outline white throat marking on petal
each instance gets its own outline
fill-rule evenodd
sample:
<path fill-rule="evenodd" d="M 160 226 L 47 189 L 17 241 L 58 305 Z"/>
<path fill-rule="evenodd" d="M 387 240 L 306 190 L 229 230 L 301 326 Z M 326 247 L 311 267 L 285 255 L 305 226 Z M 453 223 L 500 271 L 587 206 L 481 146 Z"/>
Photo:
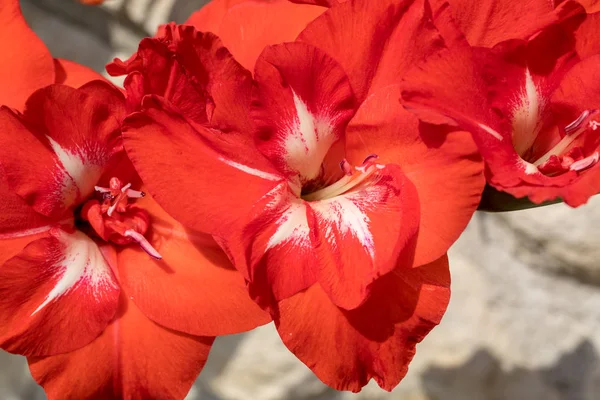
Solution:
<path fill-rule="evenodd" d="M 522 159 L 520 159 L 525 169 L 525 173 L 528 175 L 533 175 L 531 174 L 539 173 L 537 166 Z"/>
<path fill-rule="evenodd" d="M 219 156 L 218 160 L 226 164 L 243 172 L 266 180 L 275 181 L 281 180 L 282 178 L 274 174 L 262 171 L 248 166 L 243 164 L 238 163 L 232 160 Z"/>
<path fill-rule="evenodd" d="M 501 141 L 503 140 L 503 138 L 498 132 L 487 125 L 479 123 L 478 126 L 486 132 L 493 136 L 495 138 Z"/>
<path fill-rule="evenodd" d="M 317 216 L 326 221 L 327 225 L 325 232 L 326 239 L 333 245 L 335 245 L 335 237 L 333 234 L 334 225 L 342 235 L 350 233 L 357 239 L 373 259 L 375 255 L 375 249 L 373 237 L 369 227 L 370 218 L 357 206 L 350 196 L 339 196 L 334 198 L 326 200 L 314 202 L 310 204 Z"/>
<path fill-rule="evenodd" d="M 541 121 L 541 113 L 544 106 L 544 102 L 533 80 L 533 78 L 528 68 L 525 71 L 525 86 L 520 98 L 520 102 L 515 109 L 512 116 L 513 145 L 518 154 L 522 156 L 533 144 L 542 126 Z"/>
<path fill-rule="evenodd" d="M 85 279 L 85 284 L 89 285 L 97 297 L 97 293 L 104 288 L 116 289 L 117 287 L 112 277 L 110 268 L 96 244 L 83 233 L 77 230 L 72 234 L 60 230 L 57 238 L 66 246 L 64 252 L 64 257 L 56 263 L 57 273 L 62 275 L 54 287 L 49 293 L 44 302 L 30 315 L 33 316 L 51 302 L 61 296 L 66 294 L 73 289 Z"/>
<path fill-rule="evenodd" d="M 331 146 L 337 139 L 333 133 L 332 121 L 322 116 L 315 116 L 308 111 L 308 107 L 292 89 L 293 98 L 296 111 L 296 118 L 288 129 L 283 145 L 284 157 L 289 167 L 293 170 L 297 171 L 305 180 L 309 180 L 317 178 L 321 170 L 321 165 L 325 157 Z"/>
<path fill-rule="evenodd" d="M 277 221 L 278 227 L 276 231 L 271 237 L 267 245 L 266 250 L 268 250 L 284 242 L 292 241 L 294 245 L 303 245 L 308 244 L 310 229 L 308 225 L 306 205 L 301 201 L 296 201 L 291 203 L 289 207 L 282 214 Z"/>
<path fill-rule="evenodd" d="M 71 152 L 64 148 L 57 142 L 50 137 L 46 136 L 61 165 L 68 174 L 63 181 L 64 189 L 60 194 L 66 205 L 71 205 L 77 197 L 77 191 L 79 191 L 79 195 L 82 199 L 88 196 L 94 191 L 94 186 L 102 174 L 103 170 L 102 166 L 89 159 L 82 157 L 85 153 L 81 151 L 77 154 Z M 73 182 L 76 187 L 72 187 Z"/>

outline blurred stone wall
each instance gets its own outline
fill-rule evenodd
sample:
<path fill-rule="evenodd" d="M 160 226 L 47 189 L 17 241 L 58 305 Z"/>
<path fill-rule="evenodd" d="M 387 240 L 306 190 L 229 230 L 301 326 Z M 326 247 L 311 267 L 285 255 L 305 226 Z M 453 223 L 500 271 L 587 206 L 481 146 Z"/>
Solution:
<path fill-rule="evenodd" d="M 562 205 L 504 214 L 476 214 L 467 230 L 451 251 L 453 294 L 449 309 L 441 324 L 419 345 L 408 375 L 393 393 L 384 392 L 375 385 L 369 385 L 359 394 L 338 393 L 321 384 L 304 365 L 292 356 L 281 343 L 273 326 L 269 325 L 248 333 L 217 339 L 207 366 L 188 396 L 190 400 L 521 400 L 599 400 L 600 393 L 600 197 L 579 209 L 574 210 Z M 171 20 L 183 22 L 191 12 L 203 4 L 205 0 L 108 0 L 102 8 L 86 7 L 69 0 L 23 0 L 23 9 L 31 25 L 46 42 L 54 56 L 74 60 L 103 72 L 103 66 L 114 57 L 127 57 L 136 49 L 139 38 L 154 32 L 158 24 Z M 30 378 L 24 359 L 0 352 L 0 400 L 38 400 L 46 397 Z"/>

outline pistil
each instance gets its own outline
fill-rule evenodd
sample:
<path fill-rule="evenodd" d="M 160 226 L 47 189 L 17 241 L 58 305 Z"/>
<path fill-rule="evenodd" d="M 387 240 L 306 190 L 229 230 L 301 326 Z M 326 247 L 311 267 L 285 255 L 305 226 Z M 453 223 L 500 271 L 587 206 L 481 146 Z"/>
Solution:
<path fill-rule="evenodd" d="M 137 242 L 141 247 L 145 251 L 154 258 L 158 259 L 162 259 L 162 256 L 158 252 L 148 241 L 144 236 L 135 230 L 130 229 L 124 232 L 124 236 L 131 238 Z"/>
<path fill-rule="evenodd" d="M 144 236 L 148 229 L 149 223 L 149 216 L 146 211 L 129 203 L 129 199 L 134 199 L 144 197 L 144 192 L 131 190 L 131 182 L 123 186 L 119 178 L 111 178 L 108 188 L 96 186 L 95 190 L 103 195 L 102 203 L 94 199 L 90 200 L 84 204 L 81 213 L 83 219 L 89 222 L 94 231 L 104 240 L 120 245 L 124 245 L 135 242 L 151 256 L 158 259 L 163 258 Z"/>

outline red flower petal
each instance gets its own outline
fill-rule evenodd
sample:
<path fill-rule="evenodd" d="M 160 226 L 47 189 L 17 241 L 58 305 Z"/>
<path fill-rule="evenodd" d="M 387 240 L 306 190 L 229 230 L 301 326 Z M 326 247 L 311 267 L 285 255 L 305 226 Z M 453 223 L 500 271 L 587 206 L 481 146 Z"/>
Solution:
<path fill-rule="evenodd" d="M 185 397 L 205 363 L 214 338 L 189 336 L 163 328 L 146 318 L 123 292 L 121 296 L 119 312 L 116 318 L 95 341 L 77 351 L 44 358 L 29 358 L 31 373 L 38 383 L 43 386 L 49 399 L 69 398 L 78 399 L 129 399 L 133 398 L 178 399 Z"/>
<path fill-rule="evenodd" d="M 78 88 L 91 81 L 96 80 L 100 80 L 105 81 L 105 79 L 102 75 L 87 67 L 71 61 L 63 59 L 54 59 L 56 77 L 55 78 L 55 83 L 63 84 L 71 87 Z"/>
<path fill-rule="evenodd" d="M 331 7 L 335 5 L 344 1 L 346 0 L 288 0 L 293 3 L 319 5 L 325 7 Z"/>
<path fill-rule="evenodd" d="M 441 44 L 441 38 L 431 22 L 429 13 L 422 0 L 403 0 L 383 1 L 355 0 L 346 2 L 332 8 L 308 26 L 299 36 L 299 40 L 310 43 L 322 49 L 329 55 L 337 60 L 346 72 L 358 99 L 362 101 L 371 93 L 382 87 L 399 82 L 404 72 L 429 54 Z"/>
<path fill-rule="evenodd" d="M 251 0 L 213 0 L 190 17 L 185 24 L 193 25 L 197 30 L 205 32 L 212 32 L 221 37 L 227 47 L 241 64 L 249 70 L 253 70 L 255 62 L 264 48 L 274 44 L 293 41 L 309 22 L 313 20 L 326 10 L 324 7 L 291 3 L 286 0 L 273 0 L 269 1 Z"/>
<path fill-rule="evenodd" d="M 0 214 L 0 265 L 19 253 L 31 242 L 46 235 L 53 225 L 52 222 L 42 215 L 37 213 L 26 204 L 21 198 L 10 191 L 6 188 L 6 184 L 0 182 L 0 209 L 3 211 Z"/>
<path fill-rule="evenodd" d="M 134 61 L 130 62 L 123 70 L 115 68 L 116 61 L 106 67 L 112 76 L 128 74 L 124 84 L 128 95 L 128 108 L 133 111 L 139 110 L 143 96 L 151 94 L 156 94 L 164 97 L 178 107 L 188 117 L 199 123 L 206 123 L 208 119 L 206 105 L 206 94 L 192 82 L 190 77 L 174 55 L 162 40 L 146 38 L 141 41 Z M 203 68 L 199 71 L 204 72 Z"/>
<path fill-rule="evenodd" d="M 55 75 L 53 59 L 45 45 L 29 27 L 23 17 L 20 7 L 19 0 L 4 0 L 0 10 L 0 50 L 3 60 L 0 64 L 0 104 L 15 108 L 22 109 L 28 97 L 36 90 L 47 85 L 54 83 Z"/>
<path fill-rule="evenodd" d="M 384 167 L 378 173 L 378 178 L 372 185 L 331 199 L 308 203 L 314 212 L 317 223 L 320 261 L 319 283 L 335 304 L 346 309 L 352 309 L 363 303 L 370 291 L 370 285 L 378 278 L 394 269 L 396 265 L 410 266 L 413 256 L 413 245 L 419 222 L 419 206 L 417 193 L 413 185 L 396 165 L 388 164 L 376 168 Z"/>
<path fill-rule="evenodd" d="M 163 260 L 154 260 L 140 249 L 130 246 L 121 251 L 118 256 L 119 276 L 123 286 L 133 301 L 147 317 L 167 327 L 190 334 L 212 336 L 237 333 L 255 328 L 270 321 L 270 316 L 259 308 L 250 298 L 243 278 L 232 266 L 227 257 L 214 241 L 211 236 L 188 230 L 174 220 L 159 207 L 150 196 L 136 200 L 136 204 L 151 214 L 152 229 L 146 236 L 155 249 L 161 254 Z"/>
<path fill-rule="evenodd" d="M 48 231 L 52 225 L 52 221 L 42 215 L 37 213 L 18 196 L 9 190 L 4 178 L 1 174 L 0 177 L 0 208 L 2 211 L 0 214 L 0 240 L 12 239 L 18 237 L 26 236 L 33 233 Z"/>
<path fill-rule="evenodd" d="M 257 63 L 255 74 L 257 90 L 253 94 L 252 116 L 256 126 L 259 150 L 282 172 L 293 180 L 297 177 L 302 184 L 319 178 L 322 172 L 322 164 L 332 145 L 342 137 L 347 123 L 354 113 L 357 105 L 347 78 L 344 72 L 337 63 L 321 50 L 303 43 L 291 43 L 268 47 L 263 53 Z"/>
<path fill-rule="evenodd" d="M 593 13 L 600 12 L 600 1 L 598 0 L 577 0 L 578 2 L 579 3 L 585 7 L 587 13 Z M 566 1 L 564 0 L 555 0 L 554 2 L 558 5 L 563 3 Z"/>
<path fill-rule="evenodd" d="M 254 147 L 251 141 L 240 134 L 226 134 L 197 125 L 192 125 L 157 97 L 147 97 L 144 106 L 144 112 L 130 116 L 122 129 L 128 155 L 154 198 L 167 212 L 185 225 L 196 230 L 213 234 L 226 234 L 231 232 L 233 224 L 242 223 L 245 216 L 262 196 L 276 186 L 283 179 Z"/>
<path fill-rule="evenodd" d="M 29 206 L 17 195 L 10 191 L 3 175 L 0 172 L 0 208 L 2 211 L 0 214 L 0 265 L 20 252 L 29 243 L 41 237 L 45 236 L 46 232 L 54 225 L 51 220 L 36 212 Z"/>
<path fill-rule="evenodd" d="M 483 0 L 479 1 L 461 0 L 431 0 L 432 6 L 435 12 L 444 6 L 447 1 L 450 5 L 450 11 L 457 26 L 464 33 L 470 45 L 477 46 L 492 47 L 500 42 L 511 39 L 525 39 L 541 29 L 561 19 L 564 14 L 576 7 L 576 2 L 568 1 L 561 5 L 554 11 L 553 1 L 537 0 L 525 2 L 513 0 Z"/>
<path fill-rule="evenodd" d="M 187 25 L 193 25 L 198 31 L 207 32 L 211 32 L 217 35 L 219 35 L 220 26 L 225 15 L 229 9 L 239 4 L 254 0 L 212 0 L 192 14 L 185 23 Z"/>
<path fill-rule="evenodd" d="M 434 124 L 453 123 L 448 119 L 439 114 L 449 115 L 460 122 L 471 130 L 477 130 L 480 123 L 496 124 L 485 128 L 495 140 L 501 140 L 503 130 L 499 121 L 488 105 L 486 83 L 470 49 L 458 47 L 452 49 L 444 48 L 408 72 L 402 79 L 402 102 L 410 107 L 409 109 L 417 114 L 421 120 Z"/>
<path fill-rule="evenodd" d="M 231 235 L 220 244 L 227 249 L 236 266 L 249 280 L 249 291 L 254 300 L 264 308 L 270 308 L 274 301 L 286 298 L 307 288 L 317 281 L 320 262 L 319 254 L 316 250 L 316 223 L 314 213 L 306 204 L 291 193 L 287 182 L 282 182 L 278 187 L 267 194 L 254 206 L 256 217 L 250 220 L 243 231 L 237 235 Z"/>
<path fill-rule="evenodd" d="M 442 256 L 460 235 L 477 207 L 485 181 L 483 174 L 483 165 L 470 133 L 462 131 L 447 132 L 442 128 L 433 126 L 419 125 L 417 118 L 402 108 L 398 100 L 400 96 L 400 86 L 394 85 L 378 91 L 365 101 L 349 124 L 346 135 L 346 145 L 348 160 L 353 163 L 358 163 L 368 154 L 378 154 L 378 162 L 398 164 L 406 176 L 416 187 L 420 205 L 420 223 L 414 265 L 422 265 L 433 261 Z"/>
<path fill-rule="evenodd" d="M 582 59 L 598 54 L 600 54 L 600 35 L 598 35 L 597 30 L 600 25 L 600 0 L 598 3 L 598 10 L 593 14 L 588 14 L 583 22 L 577 29 L 575 32 L 575 45 L 577 53 Z"/>
<path fill-rule="evenodd" d="M 188 76 L 192 76 L 192 82 L 205 98 L 207 121 L 211 127 L 227 132 L 233 129 L 242 132 L 250 130 L 249 112 L 252 78 L 250 72 L 244 69 L 225 47 L 219 38 L 210 34 L 203 34 L 192 28 L 184 26 L 169 25 L 165 27 L 167 39 L 172 35 L 177 60 L 184 68 Z M 181 102 L 173 101 L 176 106 Z"/>
<path fill-rule="evenodd" d="M 108 72 L 113 76 L 129 74 L 125 82 L 130 109 L 139 110 L 144 95 L 155 94 L 165 98 L 180 110 L 182 114 L 195 122 L 225 131 L 248 131 L 250 127 L 249 115 L 250 93 L 252 82 L 251 74 L 237 63 L 222 43 L 220 39 L 212 34 L 198 32 L 193 27 L 171 24 L 162 27 L 160 37 L 143 39 L 137 53 L 127 61 L 116 60 L 107 66 Z"/>
<path fill-rule="evenodd" d="M 24 247 L 28 245 L 29 243 L 38 239 L 44 237 L 47 230 L 43 229 L 41 232 L 37 232 L 32 234 L 26 233 L 19 235 L 19 233 L 11 234 L 16 236 L 9 238 L 2 238 L 0 241 L 0 266 L 9 259 L 13 257 L 22 251 Z"/>
<path fill-rule="evenodd" d="M 508 120 L 500 118 L 493 111 L 488 102 L 486 83 L 470 49 L 455 48 L 441 50 L 437 55 L 429 58 L 417 68 L 410 71 L 404 78 L 402 96 L 402 103 L 423 121 L 434 125 L 453 124 L 456 120 L 462 128 L 471 132 L 487 164 L 495 167 L 498 172 L 506 171 L 505 176 L 511 177 L 515 168 L 524 168 L 524 164 L 518 162 L 518 157 L 512 145 L 510 124 Z M 445 116 L 453 118 L 449 121 Z"/>
<path fill-rule="evenodd" d="M 305 291 L 279 303 L 276 325 L 283 342 L 301 360 L 324 382 L 335 389 L 358 392 L 373 377 L 383 389 L 390 390 L 396 386 L 404 376 L 415 353 L 415 346 L 439 323 L 448 303 L 450 295 L 450 281 L 447 256 L 432 263 L 415 269 L 399 268 L 375 283 L 372 295 L 366 303 L 356 310 L 344 311 L 334 306 L 318 284 Z"/>
<path fill-rule="evenodd" d="M 239 63 L 249 70 L 253 70 L 256 61 L 263 49 L 270 45 L 294 41 L 298 35 L 306 26 L 309 22 L 313 20 L 327 9 L 312 5 L 294 4 L 286 0 L 266 1 L 247 1 L 230 8 L 225 14 L 217 33 Z"/>
<path fill-rule="evenodd" d="M 286 187 L 282 185 L 281 189 L 266 196 L 255 207 L 257 217 L 245 228 L 242 239 L 246 245 L 250 260 L 251 292 L 260 304 L 269 305 L 270 301 L 283 300 L 310 286 L 317 280 L 334 304 L 347 309 L 357 308 L 368 296 L 371 284 L 382 275 L 387 273 L 398 265 L 410 266 L 412 259 L 412 243 L 418 228 L 419 208 L 417 195 L 413 185 L 405 177 L 396 165 L 371 165 L 377 172 L 363 184 L 348 192 L 334 197 L 306 201 L 299 199 Z"/>
<path fill-rule="evenodd" d="M 109 160 L 120 148 L 120 117 L 115 111 L 124 100 L 116 89 L 100 84 L 97 98 L 89 94 L 97 86 L 93 82 L 90 87 L 78 90 L 60 85 L 52 85 L 35 93 L 28 101 L 25 113 L 21 118 L 6 108 L 0 109 L 0 120 L 3 128 L 0 134 L 0 159 L 10 188 L 19 195 L 38 212 L 53 218 L 61 218 L 70 209 L 91 194 Z M 108 104 L 103 100 L 112 100 Z"/>
<path fill-rule="evenodd" d="M 52 355 L 77 349 L 89 343 L 101 333 L 116 313 L 119 293 L 118 285 L 98 246 L 84 234 L 78 231 L 71 233 L 55 228 L 49 236 L 33 241 L 19 254 L 7 261 L 0 269 L 0 342 L 4 350 L 30 356 Z"/>
<path fill-rule="evenodd" d="M 580 62 L 568 71 L 560 82 L 558 88 L 552 95 L 551 102 L 554 109 L 559 113 L 559 123 L 566 125 L 576 119 L 584 111 L 590 109 L 600 109 L 600 55 L 595 55 Z"/>

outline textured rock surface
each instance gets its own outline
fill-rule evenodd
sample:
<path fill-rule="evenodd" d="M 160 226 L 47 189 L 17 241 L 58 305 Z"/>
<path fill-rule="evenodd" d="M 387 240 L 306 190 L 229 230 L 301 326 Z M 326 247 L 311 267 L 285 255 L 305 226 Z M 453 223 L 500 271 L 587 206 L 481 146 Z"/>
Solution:
<path fill-rule="evenodd" d="M 420 345 L 407 377 L 393 393 L 384 392 L 375 385 L 369 385 L 359 394 L 336 393 L 319 382 L 306 367 L 285 350 L 272 326 L 266 326 L 246 334 L 224 337 L 217 340 L 206 368 L 187 398 L 207 400 L 325 400 L 598 400 L 600 394 L 600 196 L 587 206 L 574 210 L 562 205 L 505 214 L 477 214 L 463 236 L 451 251 L 453 294 L 449 309 L 441 325 Z M 154 30 L 159 23 L 174 19 L 181 22 L 204 1 L 198 0 L 108 0 L 102 8 L 85 7 L 67 0 L 28 0 L 23 2 L 24 10 L 32 26 L 44 39 L 55 56 L 72 59 L 102 71 L 104 64 L 116 56 L 126 57 L 134 51 L 141 36 Z M 0 352 L 0 398 L 8 400 L 35 400 L 44 398 L 43 392 L 31 381 L 23 358 Z"/>

